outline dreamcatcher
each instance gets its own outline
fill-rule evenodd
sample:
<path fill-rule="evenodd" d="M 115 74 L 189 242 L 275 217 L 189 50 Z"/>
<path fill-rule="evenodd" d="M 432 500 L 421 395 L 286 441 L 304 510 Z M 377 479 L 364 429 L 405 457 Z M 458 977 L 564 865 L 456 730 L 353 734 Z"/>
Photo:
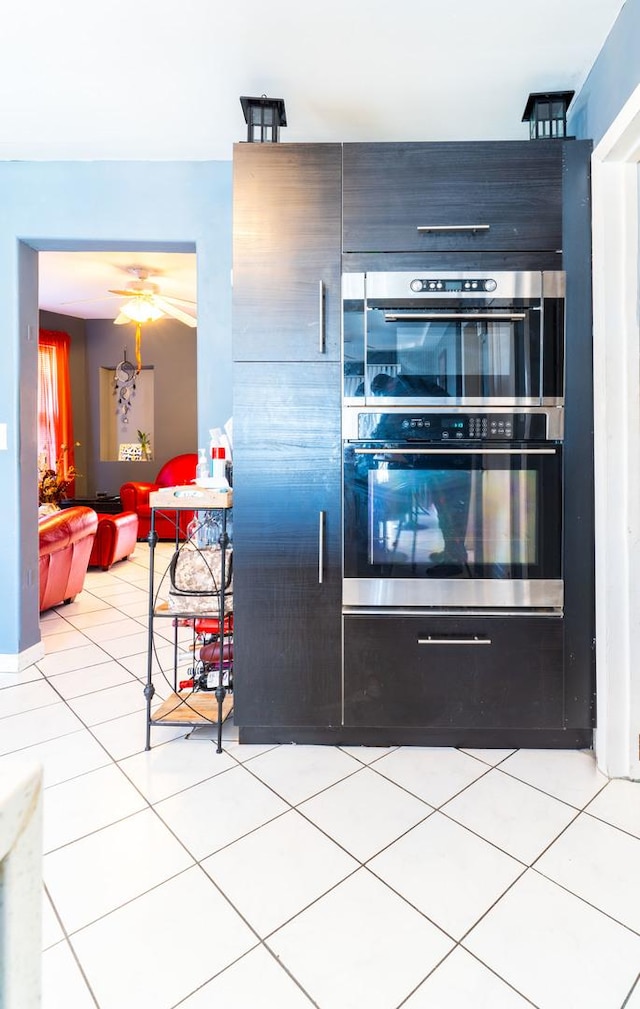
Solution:
<path fill-rule="evenodd" d="M 138 372 L 135 365 L 127 359 L 126 348 L 124 351 L 124 359 L 115 367 L 114 392 L 117 397 L 118 409 L 122 416 L 122 423 L 128 423 L 128 413 L 132 405 L 132 399 L 135 393 L 136 387 L 136 380 Z"/>

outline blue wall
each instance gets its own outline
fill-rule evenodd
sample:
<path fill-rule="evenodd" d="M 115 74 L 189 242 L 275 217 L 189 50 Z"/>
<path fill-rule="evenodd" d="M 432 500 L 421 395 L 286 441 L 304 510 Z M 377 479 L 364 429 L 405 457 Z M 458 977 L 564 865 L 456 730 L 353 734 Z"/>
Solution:
<path fill-rule="evenodd" d="M 628 99 L 640 82 L 640 0 L 626 0 L 616 21 L 591 70 L 583 87 L 573 101 L 568 118 L 569 133 L 579 138 L 592 139 L 595 145 L 599 142 Z"/>
<path fill-rule="evenodd" d="M 3 351 L 0 372 L 0 423 L 8 424 L 8 451 L 0 453 L 0 516 L 3 532 L 0 538 L 0 559 L 4 588 L 0 616 L 0 655 L 13 655 L 39 642 L 37 579 L 38 554 L 35 401 L 37 366 L 37 250 L 126 249 L 198 252 L 198 441 L 205 445 L 209 426 L 222 425 L 231 413 L 231 162 L 5 162 L 0 164 L 0 331 Z"/>

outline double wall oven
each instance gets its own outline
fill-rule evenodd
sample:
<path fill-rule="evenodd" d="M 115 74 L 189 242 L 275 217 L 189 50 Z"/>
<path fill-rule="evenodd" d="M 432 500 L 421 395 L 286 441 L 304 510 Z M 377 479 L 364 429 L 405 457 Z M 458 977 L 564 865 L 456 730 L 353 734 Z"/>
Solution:
<path fill-rule="evenodd" d="M 344 612 L 422 610 L 562 613 L 563 604 L 562 531 L 564 391 L 564 275 L 558 272 L 419 272 L 348 274 L 343 278 Z"/>

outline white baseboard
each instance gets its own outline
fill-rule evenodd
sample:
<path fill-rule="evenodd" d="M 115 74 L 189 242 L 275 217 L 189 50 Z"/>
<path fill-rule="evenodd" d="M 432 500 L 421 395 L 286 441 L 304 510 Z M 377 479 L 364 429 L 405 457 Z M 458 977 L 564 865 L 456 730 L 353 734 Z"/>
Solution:
<path fill-rule="evenodd" d="M 41 641 L 36 644 L 21 652 L 16 654 L 0 654 L 0 674 L 5 673 L 14 673 L 21 672 L 29 666 L 43 658 L 45 654 L 44 643 Z"/>

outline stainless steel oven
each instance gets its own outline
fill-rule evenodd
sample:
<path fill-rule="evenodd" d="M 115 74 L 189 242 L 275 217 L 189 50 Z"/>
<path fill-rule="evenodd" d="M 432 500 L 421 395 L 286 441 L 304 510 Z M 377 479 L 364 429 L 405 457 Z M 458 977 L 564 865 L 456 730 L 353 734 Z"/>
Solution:
<path fill-rule="evenodd" d="M 355 408 L 344 408 L 344 560 L 343 603 L 346 608 L 424 608 L 525 609 L 561 612 L 563 605 L 562 540 L 562 463 L 563 411 L 562 407 L 449 409 Z"/>
<path fill-rule="evenodd" d="M 344 403 L 349 404 L 463 406 L 558 406 L 564 402 L 564 272 L 504 272 L 488 270 L 468 272 L 430 271 L 353 273 L 343 275 Z"/>

